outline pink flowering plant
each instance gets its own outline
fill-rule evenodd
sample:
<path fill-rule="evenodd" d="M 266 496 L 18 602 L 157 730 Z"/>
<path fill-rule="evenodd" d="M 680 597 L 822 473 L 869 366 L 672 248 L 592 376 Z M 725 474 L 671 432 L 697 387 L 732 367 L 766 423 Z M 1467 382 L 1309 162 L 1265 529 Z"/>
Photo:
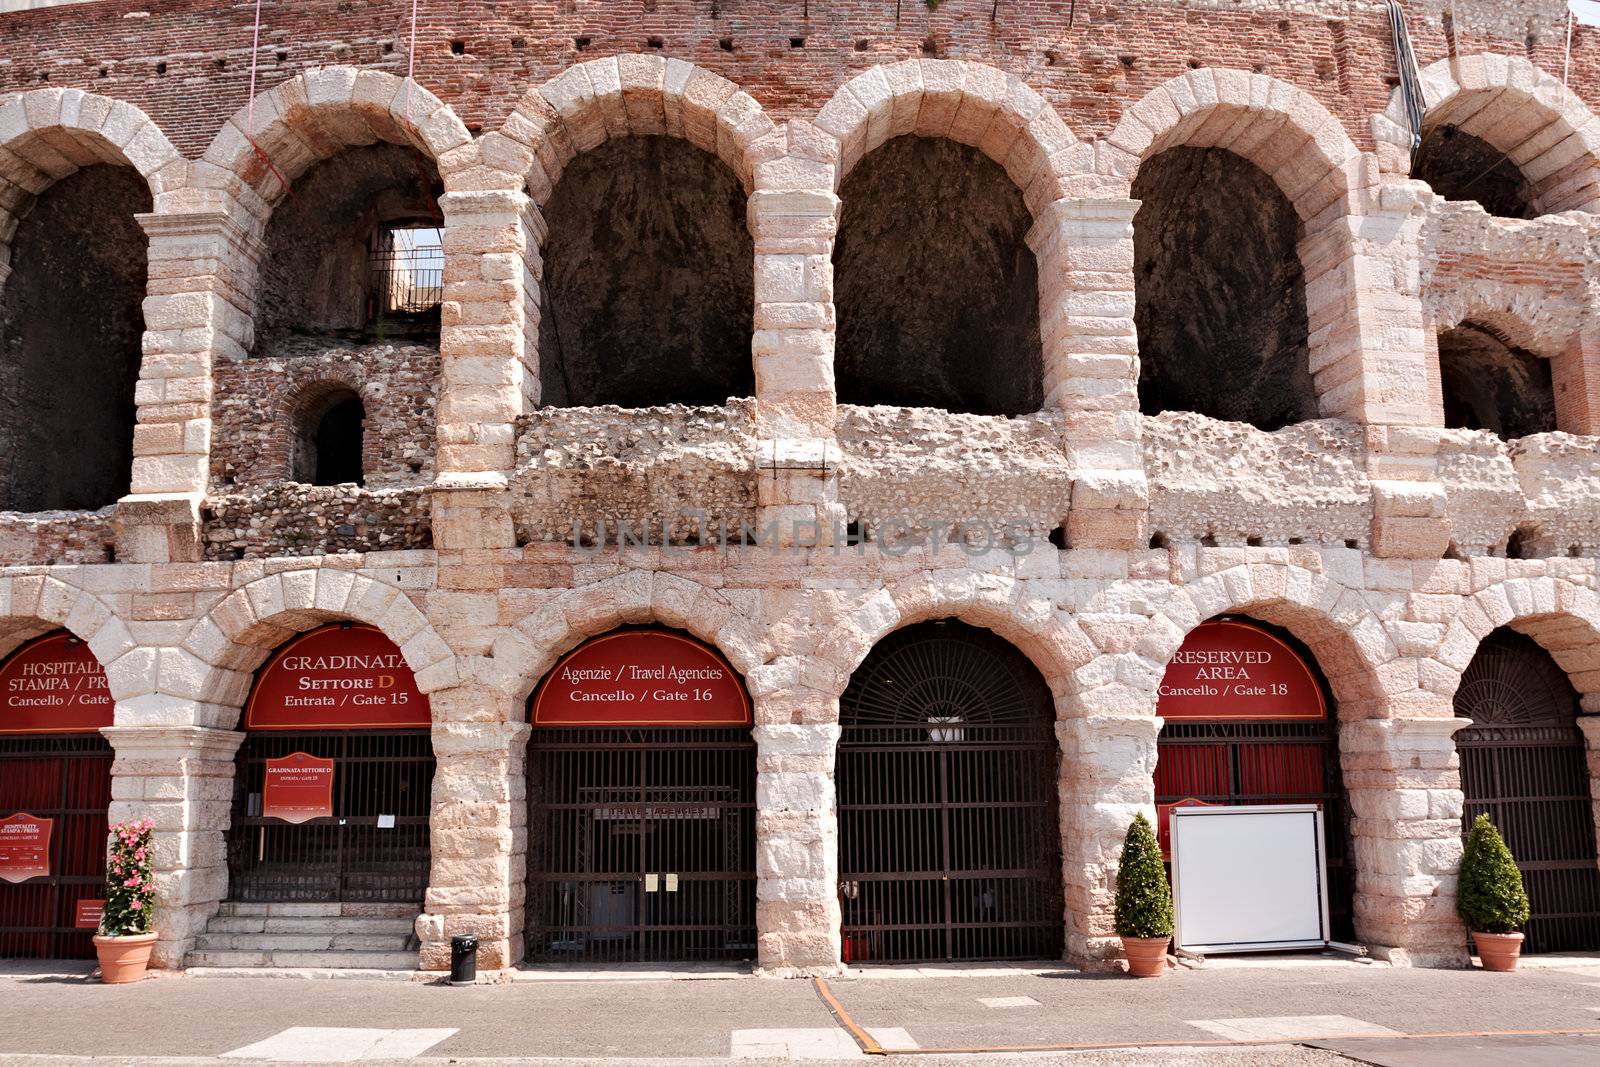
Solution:
<path fill-rule="evenodd" d="M 150 931 L 154 902 L 154 888 L 152 884 L 153 822 L 149 819 L 114 824 L 110 828 L 110 853 L 107 866 L 104 914 L 98 933 L 103 936 L 122 936 L 144 934 Z"/>

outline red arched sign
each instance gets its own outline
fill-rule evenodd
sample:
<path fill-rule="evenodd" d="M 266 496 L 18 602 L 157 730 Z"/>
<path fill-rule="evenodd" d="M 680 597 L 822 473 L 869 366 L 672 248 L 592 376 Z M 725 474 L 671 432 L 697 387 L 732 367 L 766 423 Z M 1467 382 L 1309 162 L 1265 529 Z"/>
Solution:
<path fill-rule="evenodd" d="M 535 726 L 748 726 L 752 720 L 749 699 L 739 675 L 714 649 L 683 635 L 660 630 L 641 630 L 615 633 L 592 639 L 564 657 L 544 678 L 530 703 L 530 719 Z"/>
<path fill-rule="evenodd" d="M 265 730 L 396 728 L 427 728 L 430 724 L 429 702 L 416 686 L 414 676 L 397 646 L 378 629 L 367 625 L 332 624 L 304 634 L 279 649 L 259 672 L 245 712 L 246 729 Z"/>
<path fill-rule="evenodd" d="M 0 665 L 0 734 L 67 733 L 90 733 L 113 724 L 113 701 L 108 688 L 105 672 L 85 642 L 63 631 L 43 637 L 24 645 Z"/>
<path fill-rule="evenodd" d="M 1214 620 L 1203 623 L 1192 630 L 1169 663 L 1161 684 L 1156 714 L 1167 720 L 1321 720 L 1327 715 L 1323 691 L 1309 665 L 1289 644 L 1262 628 L 1233 620 Z"/>

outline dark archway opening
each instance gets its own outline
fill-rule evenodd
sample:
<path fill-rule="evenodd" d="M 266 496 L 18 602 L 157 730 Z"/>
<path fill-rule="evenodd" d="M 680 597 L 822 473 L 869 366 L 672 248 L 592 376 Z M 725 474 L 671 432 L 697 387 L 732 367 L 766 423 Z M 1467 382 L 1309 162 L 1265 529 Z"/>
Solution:
<path fill-rule="evenodd" d="M 676 137 L 643 136 L 616 138 L 578 156 L 568 165 L 543 212 L 549 228 L 542 249 L 544 269 L 540 301 L 539 358 L 542 403 L 552 406 L 722 405 L 729 397 L 752 396 L 755 390 L 751 351 L 753 311 L 753 243 L 746 221 L 746 196 L 736 176 L 714 156 Z"/>
<path fill-rule="evenodd" d="M 1001 167 L 974 148 L 944 139 L 905 136 L 893 139 L 861 160 L 841 187 L 842 216 L 833 256 L 838 320 L 835 370 L 838 401 L 850 404 L 935 407 L 955 412 L 1014 416 L 1038 411 L 1043 404 L 1037 263 L 1025 239 L 1032 221 L 1019 191 Z"/>
<path fill-rule="evenodd" d="M 1530 220 L 1538 215 L 1532 186 L 1517 164 L 1483 140 L 1451 125 L 1438 125 L 1425 133 L 1412 164 L 1411 176 L 1424 181 L 1442 198 L 1453 201 L 1475 201 L 1491 215 Z"/>
<path fill-rule="evenodd" d="M 315 485 L 364 484 L 364 463 L 363 458 L 365 419 L 363 403 L 353 390 L 339 388 L 313 397 L 303 405 L 296 421 L 296 429 L 291 459 L 293 480 Z"/>
<path fill-rule="evenodd" d="M 1140 410 L 1149 416 L 1166 411 L 1193 411 L 1212 418 L 1247 423 L 1267 431 L 1316 417 L 1316 400 L 1310 371 L 1305 283 L 1298 248 L 1300 226 L 1296 211 L 1271 178 L 1257 166 L 1225 149 L 1178 147 L 1160 153 L 1140 166 L 1131 194 L 1143 203 L 1134 219 L 1136 297 L 1135 316 L 1141 363 L 1139 386 Z"/>
<path fill-rule="evenodd" d="M 368 341 L 396 338 L 436 342 L 439 334 L 439 297 L 442 291 L 442 256 L 437 228 L 443 223 L 437 200 L 444 190 L 434 163 L 416 150 L 387 143 L 347 149 L 311 167 L 294 184 L 294 193 L 276 206 L 267 227 L 255 317 L 259 352 L 286 334 L 323 335 Z"/>
<path fill-rule="evenodd" d="M 130 489 L 136 387 L 140 371 L 148 240 L 134 216 L 151 210 L 151 195 L 142 177 L 129 167 L 96 164 L 65 177 L 40 194 L 20 220 L 11 242 L 11 273 L 0 296 L 0 510 L 96 509 L 112 504 Z"/>
<path fill-rule="evenodd" d="M 836 775 L 843 952 L 847 962 L 1059 958 L 1062 950 L 1063 906 L 1057 793 L 1059 761 L 1052 696 L 1040 672 L 1022 652 L 995 634 L 950 619 L 907 626 L 881 640 L 856 669 L 840 702 L 842 728 Z"/>
<path fill-rule="evenodd" d="M 1454 699 L 1455 714 L 1473 723 L 1455 734 L 1464 796 L 1463 833 L 1479 813 L 1487 813 L 1501 832 L 1522 871 L 1532 916 L 1524 931 L 1528 952 L 1600 950 L 1600 883 L 1590 774 L 1584 737 L 1577 725 L 1578 697 L 1566 673 L 1535 640 L 1508 628 L 1499 628 L 1485 638 L 1463 674 Z"/>
<path fill-rule="evenodd" d="M 1446 428 L 1488 430 L 1507 440 L 1557 429 L 1552 373 L 1549 361 L 1506 343 L 1486 329 L 1471 323 L 1442 333 L 1438 340 L 1440 375 Z"/>

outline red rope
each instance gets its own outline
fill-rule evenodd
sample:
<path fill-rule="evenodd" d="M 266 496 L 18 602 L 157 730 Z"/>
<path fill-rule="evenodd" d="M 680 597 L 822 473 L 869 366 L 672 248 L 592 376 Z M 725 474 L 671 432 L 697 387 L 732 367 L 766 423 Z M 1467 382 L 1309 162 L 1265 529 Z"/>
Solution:
<path fill-rule="evenodd" d="M 419 0 L 412 0 L 410 44 L 408 50 L 408 68 L 406 89 L 405 118 L 407 126 L 413 126 L 411 115 L 412 88 L 414 84 L 414 73 L 417 38 L 417 17 Z"/>
<path fill-rule="evenodd" d="M 255 140 L 254 113 L 259 55 L 259 41 L 261 26 L 261 0 L 255 0 L 255 21 L 253 33 L 252 58 L 247 109 L 247 123 L 246 136 L 249 143 L 274 176 L 280 181 L 289 197 L 298 203 L 290 183 L 278 169 L 270 157 Z"/>

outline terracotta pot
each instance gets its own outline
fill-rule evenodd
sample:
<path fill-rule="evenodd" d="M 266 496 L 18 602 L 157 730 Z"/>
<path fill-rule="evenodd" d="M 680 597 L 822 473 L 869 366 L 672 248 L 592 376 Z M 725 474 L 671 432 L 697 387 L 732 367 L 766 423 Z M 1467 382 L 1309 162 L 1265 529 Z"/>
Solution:
<path fill-rule="evenodd" d="M 145 975 L 153 946 L 158 936 L 155 931 L 143 934 L 119 936 L 107 936 L 95 935 L 93 939 L 99 961 L 102 982 L 109 984 L 135 982 L 141 980 Z"/>
<path fill-rule="evenodd" d="M 1135 938 L 1125 936 L 1121 938 L 1128 964 L 1128 972 L 1130 976 L 1143 978 L 1160 976 L 1164 973 L 1167 963 L 1166 956 L 1170 937 L 1150 938 Z"/>
<path fill-rule="evenodd" d="M 1506 972 L 1515 971 L 1524 939 L 1524 934 L 1520 932 L 1501 934 L 1472 931 L 1472 936 L 1484 969 L 1489 971 Z"/>

